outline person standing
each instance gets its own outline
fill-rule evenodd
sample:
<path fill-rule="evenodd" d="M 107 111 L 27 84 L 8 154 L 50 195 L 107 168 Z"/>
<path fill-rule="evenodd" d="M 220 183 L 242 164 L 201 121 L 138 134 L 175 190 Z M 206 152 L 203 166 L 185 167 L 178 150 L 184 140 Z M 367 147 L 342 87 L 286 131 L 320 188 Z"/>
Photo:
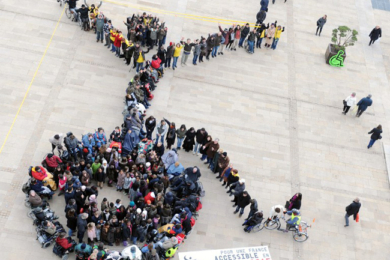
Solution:
<path fill-rule="evenodd" d="M 369 46 L 375 42 L 379 37 L 382 37 L 382 32 L 380 26 L 376 26 L 371 32 L 369 35 L 370 39 L 370 41 Z"/>
<path fill-rule="evenodd" d="M 361 205 L 359 198 L 356 198 L 350 205 L 346 207 L 345 221 L 346 223 L 344 227 L 348 227 L 349 225 L 349 218 L 352 214 L 354 218 L 355 221 L 357 216 L 357 215 L 360 209 Z"/>
<path fill-rule="evenodd" d="M 175 69 L 176 67 L 177 69 L 177 62 L 180 55 L 180 53 L 184 46 L 179 43 L 177 43 L 175 48 L 173 52 L 173 62 L 172 67 L 174 71 Z M 183 41 L 183 38 L 182 39 Z"/>
<path fill-rule="evenodd" d="M 167 132 L 168 132 L 168 128 L 167 124 L 165 120 L 161 120 L 157 125 L 156 131 L 157 129 L 155 145 L 157 145 L 158 142 L 162 142 L 160 143 L 164 144 L 164 138 Z"/>
<path fill-rule="evenodd" d="M 250 204 L 251 198 L 247 191 L 242 192 L 237 198 L 237 203 L 236 201 L 237 206 L 235 212 L 234 210 L 234 214 L 238 213 L 240 211 L 239 217 L 241 217 L 243 215 L 245 207 Z"/>
<path fill-rule="evenodd" d="M 180 150 L 184 139 L 186 135 L 187 130 L 185 125 L 183 124 L 182 123 L 181 127 L 176 130 L 177 138 L 177 149 Z"/>
<path fill-rule="evenodd" d="M 275 23 L 271 24 L 271 26 L 268 30 L 267 28 L 266 34 L 266 38 L 265 47 L 269 48 L 273 42 L 273 41 L 275 34 L 276 29 L 275 28 L 277 22 L 275 20 Z"/>
<path fill-rule="evenodd" d="M 259 10 L 264 11 L 268 11 L 269 0 L 262 0 L 260 1 L 261 9 Z"/>
<path fill-rule="evenodd" d="M 147 133 L 146 137 L 150 140 L 152 140 L 152 134 L 156 126 L 156 119 L 152 116 L 148 117 L 145 121 L 145 125 Z"/>
<path fill-rule="evenodd" d="M 58 150 L 60 157 L 63 151 L 62 147 L 62 143 L 64 138 L 64 134 L 60 133 L 53 136 L 54 137 L 49 138 L 49 142 L 51 143 L 52 147 L 52 152 L 54 155 L 54 151 L 57 147 L 57 151 Z"/>
<path fill-rule="evenodd" d="M 252 54 L 254 53 L 254 46 L 257 34 L 257 30 L 255 27 L 250 33 L 248 39 L 248 52 Z"/>
<path fill-rule="evenodd" d="M 327 20 L 327 15 L 324 15 L 324 16 L 320 18 L 317 22 L 317 26 L 316 35 L 318 34 L 319 37 L 322 31 L 322 29 L 325 24 Z"/>
<path fill-rule="evenodd" d="M 196 131 L 195 146 L 193 152 L 194 155 L 198 155 L 199 151 L 199 150 L 204 143 L 204 142 L 207 138 L 208 134 L 204 127 Z"/>
<path fill-rule="evenodd" d="M 284 26 L 283 28 L 279 25 L 276 29 L 274 38 L 273 42 L 271 46 L 271 49 L 275 50 L 277 46 L 279 40 L 281 36 L 281 33 L 284 32 L 285 28 Z"/>
<path fill-rule="evenodd" d="M 185 67 L 188 58 L 191 53 L 192 47 L 196 44 L 195 42 L 191 42 L 191 39 L 187 39 L 187 42 L 183 42 L 184 36 L 180 42 L 184 48 L 182 56 L 181 63 L 182 67 L 184 65 Z"/>
<path fill-rule="evenodd" d="M 354 91 L 352 94 L 343 100 L 343 103 L 344 105 L 342 114 L 346 115 L 348 112 L 351 106 L 354 106 L 356 103 L 356 94 Z"/>
<path fill-rule="evenodd" d="M 241 27 L 240 32 L 241 32 L 240 35 L 240 39 L 238 45 L 239 47 L 243 48 L 243 43 L 248 34 L 249 34 L 250 30 L 249 23 L 248 23 L 244 26 L 246 27 Z M 268 0 L 267 1 L 268 3 Z"/>
<path fill-rule="evenodd" d="M 170 68 L 171 64 L 171 60 L 175 49 L 175 43 L 172 43 L 171 41 L 170 46 L 168 46 L 166 55 L 165 68 Z"/>
<path fill-rule="evenodd" d="M 193 62 L 192 60 L 193 65 L 197 65 L 197 61 L 199 56 L 201 52 L 201 45 L 199 44 L 199 40 L 197 39 L 194 46 L 193 53 Z"/>
<path fill-rule="evenodd" d="M 358 109 L 356 116 L 356 117 L 360 117 L 362 113 L 366 110 L 368 106 L 371 106 L 373 101 L 371 99 L 372 96 L 369 94 L 367 97 L 363 98 L 357 103 Z"/>
<path fill-rule="evenodd" d="M 104 22 L 104 18 L 102 14 L 99 14 L 97 18 L 96 19 L 96 26 L 97 38 L 97 42 L 101 41 L 102 44 L 103 42 L 103 37 L 104 39 L 103 32 Z"/>
<path fill-rule="evenodd" d="M 382 127 L 383 126 L 379 125 L 377 127 L 372 129 L 368 134 L 371 134 L 371 138 L 369 143 L 367 147 L 368 149 L 372 147 L 376 140 L 377 140 L 382 138 L 381 134 L 382 132 Z"/>

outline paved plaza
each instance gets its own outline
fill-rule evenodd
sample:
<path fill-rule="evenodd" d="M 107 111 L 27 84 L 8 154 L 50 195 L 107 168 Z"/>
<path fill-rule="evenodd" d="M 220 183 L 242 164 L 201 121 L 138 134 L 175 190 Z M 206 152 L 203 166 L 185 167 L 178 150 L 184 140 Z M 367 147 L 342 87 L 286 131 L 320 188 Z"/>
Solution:
<path fill-rule="evenodd" d="M 214 138 L 219 138 L 221 146 L 246 182 L 249 194 L 258 200 L 259 206 L 267 215 L 272 205 L 283 204 L 296 192 L 303 192 L 302 219 L 310 223 L 315 219 L 313 226 L 309 231 L 309 240 L 301 244 L 293 241 L 291 234 L 266 230 L 253 234 L 246 234 L 242 229 L 243 220 L 234 215 L 230 199 L 213 175 L 196 156 L 180 151 L 180 160 L 184 166 L 199 166 L 202 173 L 201 180 L 206 190 L 202 211 L 194 229 L 178 252 L 268 245 L 273 260 L 301 259 L 318 260 L 389 259 L 390 251 L 390 188 L 382 144 L 390 144 L 389 102 L 390 98 L 390 12 L 374 8 L 371 0 L 320 1 L 316 0 L 276 0 L 275 4 L 270 3 L 266 23 L 276 21 L 286 28 L 276 50 L 256 49 L 254 55 L 246 54 L 242 48 L 196 66 L 190 64 L 174 71 L 168 70 L 154 93 L 155 97 L 147 114 L 196 128 L 205 127 Z M 71 131 L 80 139 L 82 135 L 102 126 L 108 133 L 122 122 L 123 99 L 127 83 L 136 73 L 99 43 L 92 32 L 83 32 L 63 14 L 45 57 L 40 61 L 63 10 L 55 0 L 0 0 L 0 23 L 3 29 L 0 35 L 0 145 L 4 142 L 17 112 L 19 114 L 0 156 L 0 240 L 2 260 L 24 259 L 28 260 L 57 259 L 50 248 L 40 249 L 32 221 L 28 218 L 21 186 L 28 179 L 27 170 L 29 166 L 39 164 L 51 146 L 48 139 L 55 134 Z M 115 27 L 125 29 L 122 20 L 136 12 L 134 5 L 208 17 L 253 22 L 259 9 L 259 1 L 207 0 L 116 0 L 104 2 L 101 10 L 112 20 Z M 340 25 L 346 25 L 359 31 L 357 44 L 347 49 L 347 57 L 344 68 L 333 68 L 324 63 L 324 54 L 331 37 L 332 30 Z M 159 14 L 168 26 L 168 41 L 178 42 L 182 37 L 194 39 L 217 31 L 217 23 L 185 18 L 163 12 Z M 354 91 L 359 99 L 372 93 L 373 105 L 359 118 L 342 115 L 342 100 Z M 360 222 L 344 228 L 345 207 L 356 197 L 361 198 Z M 369 131 L 380 123 L 383 127 L 383 138 L 368 151 Z M 65 225 L 64 198 L 55 196 L 51 204 L 60 217 L 59 221 Z M 369 34 L 376 25 L 381 25 L 384 38 L 369 47 Z M 321 37 L 315 36 L 316 21 L 325 14 L 329 15 Z M 114 189 L 104 188 L 98 198 L 108 197 L 111 202 L 120 196 Z M 33 77 L 35 79 L 19 113 L 19 107 Z"/>

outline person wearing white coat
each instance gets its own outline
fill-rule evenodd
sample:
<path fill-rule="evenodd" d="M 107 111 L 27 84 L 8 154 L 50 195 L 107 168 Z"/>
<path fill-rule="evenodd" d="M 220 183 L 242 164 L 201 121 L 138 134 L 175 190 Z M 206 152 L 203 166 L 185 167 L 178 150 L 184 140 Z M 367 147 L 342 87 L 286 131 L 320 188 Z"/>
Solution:
<path fill-rule="evenodd" d="M 344 106 L 342 114 L 346 115 L 351 107 L 352 106 L 356 105 L 356 94 L 354 91 L 352 94 L 345 99 L 343 101 Z"/>

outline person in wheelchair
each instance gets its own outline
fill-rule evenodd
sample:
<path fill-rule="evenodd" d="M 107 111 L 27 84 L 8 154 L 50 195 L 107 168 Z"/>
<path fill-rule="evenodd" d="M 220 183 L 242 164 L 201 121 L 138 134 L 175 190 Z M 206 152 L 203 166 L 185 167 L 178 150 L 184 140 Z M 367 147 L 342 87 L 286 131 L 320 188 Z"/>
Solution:
<path fill-rule="evenodd" d="M 300 224 L 301 218 L 301 216 L 299 210 L 295 209 L 291 210 L 293 211 L 287 211 L 286 213 L 287 215 L 291 215 L 291 218 L 286 221 L 286 230 L 285 228 L 284 232 L 287 232 L 291 230 L 295 229 L 296 226 Z"/>
<path fill-rule="evenodd" d="M 90 245 L 83 243 L 78 243 L 80 244 L 76 245 L 74 249 L 75 249 L 76 255 L 76 259 L 88 259 L 92 252 L 92 247 Z"/>
<path fill-rule="evenodd" d="M 55 193 L 51 191 L 50 188 L 47 187 L 43 185 L 42 181 L 39 181 L 34 178 L 31 181 L 30 189 L 39 195 L 47 196 L 49 200 L 51 199 L 54 194 Z"/>
<path fill-rule="evenodd" d="M 185 197 L 190 195 L 194 193 L 196 193 L 197 187 L 196 189 L 196 184 L 194 184 L 191 180 L 187 179 L 185 181 L 185 185 L 181 186 L 177 191 L 177 197 Z"/>
<path fill-rule="evenodd" d="M 54 235 L 55 234 L 57 230 L 57 226 L 52 222 L 48 220 L 44 220 L 42 224 L 42 228 L 46 233 L 50 235 Z"/>
<path fill-rule="evenodd" d="M 35 208 L 40 207 L 44 209 L 45 209 L 48 204 L 45 200 L 41 200 L 43 199 L 33 190 L 30 190 L 29 195 L 29 199 L 28 199 L 30 203 L 31 207 L 31 208 Z"/>
<path fill-rule="evenodd" d="M 171 189 L 172 191 L 176 191 L 180 189 L 180 187 L 186 184 L 186 180 L 189 180 L 195 183 L 198 181 L 201 176 L 200 170 L 196 167 L 189 167 L 183 172 L 182 176 L 175 181 L 175 183 L 173 183 Z"/>
<path fill-rule="evenodd" d="M 263 221 L 263 213 L 261 212 L 256 212 L 256 213 L 243 223 L 242 225 L 245 226 L 244 231 L 249 233 L 251 229 L 255 226 L 259 224 Z"/>
<path fill-rule="evenodd" d="M 63 233 L 60 233 L 55 242 L 56 242 L 56 244 L 60 246 L 63 250 L 62 249 L 63 253 L 64 254 L 69 252 L 73 252 L 76 245 L 77 244 L 76 241 L 72 240 L 71 237 L 66 237 L 66 233 L 65 232 L 61 232 Z"/>
<path fill-rule="evenodd" d="M 161 77 L 163 77 L 164 72 L 163 70 L 163 66 L 161 64 L 161 60 L 157 55 L 153 55 L 152 57 L 152 61 L 151 64 L 152 68 L 157 70 L 161 73 Z"/>
<path fill-rule="evenodd" d="M 36 218 L 35 223 L 36 224 L 42 223 L 46 221 L 52 221 L 58 219 L 58 216 L 56 216 L 55 217 L 54 212 L 48 211 L 50 210 L 44 211 L 40 206 L 32 211 Z"/>

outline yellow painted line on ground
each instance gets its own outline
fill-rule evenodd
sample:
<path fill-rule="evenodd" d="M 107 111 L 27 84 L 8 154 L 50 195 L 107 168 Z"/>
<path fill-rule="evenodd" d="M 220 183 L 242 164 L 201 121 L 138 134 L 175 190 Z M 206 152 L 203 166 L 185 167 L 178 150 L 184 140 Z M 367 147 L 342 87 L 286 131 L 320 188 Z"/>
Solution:
<path fill-rule="evenodd" d="M 122 3 L 110 0 L 101 0 L 104 2 L 110 3 L 116 5 L 117 5 L 134 8 L 137 9 L 150 12 L 166 14 L 169 15 L 188 19 L 204 21 L 225 24 L 231 24 L 233 23 L 241 25 L 245 24 L 248 22 L 228 19 L 217 18 L 213 17 L 202 16 L 190 14 L 171 11 L 154 8 L 144 7 L 143 6 L 124 3 Z M 248 23 L 251 25 L 255 25 L 255 23 Z"/>
<path fill-rule="evenodd" d="M 59 19 L 58 20 L 53 32 L 48 43 L 44 52 L 41 58 L 33 76 L 31 80 L 27 90 L 20 105 L 11 125 L 0 149 L 0 154 L 5 146 L 10 135 L 21 110 L 30 90 L 33 83 L 42 63 L 51 44 L 54 34 L 55 36 L 56 31 L 65 11 L 65 8 L 64 8 Z"/>

